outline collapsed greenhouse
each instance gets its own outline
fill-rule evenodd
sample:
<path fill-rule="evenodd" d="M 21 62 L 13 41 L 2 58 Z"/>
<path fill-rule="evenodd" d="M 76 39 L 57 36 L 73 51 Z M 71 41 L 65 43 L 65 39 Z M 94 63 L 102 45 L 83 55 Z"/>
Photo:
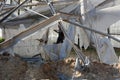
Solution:
<path fill-rule="evenodd" d="M 119 28 L 120 18 L 120 1 L 118 0 L 60 0 L 0 0 L 0 35 L 1 39 L 0 48 L 0 80 L 58 80 L 120 80 L 120 57 L 119 59 L 120 51 L 120 26 Z"/>

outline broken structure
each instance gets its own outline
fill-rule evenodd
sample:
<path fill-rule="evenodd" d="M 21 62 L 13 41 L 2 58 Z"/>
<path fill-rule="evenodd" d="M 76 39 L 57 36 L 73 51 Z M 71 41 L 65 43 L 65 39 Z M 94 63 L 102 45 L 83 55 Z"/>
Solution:
<path fill-rule="evenodd" d="M 1 1 L 1 11 L 0 22 L 3 36 L 2 37 L 6 39 L 3 43 L 0 43 L 0 52 L 2 53 L 6 51 L 11 53 L 14 57 L 14 53 L 19 53 L 19 55 L 26 57 L 31 57 L 37 54 L 41 54 L 42 55 L 44 59 L 48 59 L 55 60 L 63 59 L 68 55 L 70 54 L 72 47 L 76 53 L 78 58 L 81 59 L 84 64 L 89 64 L 89 59 L 84 55 L 80 49 L 83 47 L 86 49 L 91 45 L 95 47 L 99 57 L 100 61 L 107 64 L 111 64 L 118 63 L 118 58 L 116 55 L 113 47 L 116 47 L 114 43 L 111 43 L 111 40 L 114 41 L 120 42 L 120 40 L 119 39 L 112 36 L 114 33 L 110 27 L 117 24 L 117 21 L 119 24 L 120 16 L 119 12 L 120 14 L 119 4 L 116 4 L 120 1 L 116 0 L 115 0 L 115 4 L 113 5 L 112 6 L 113 0 L 108 1 L 108 0 L 74 0 L 75 1 L 69 0 L 62 0 L 54 1 L 52 2 L 48 0 L 38 1 L 35 0 L 36 3 L 29 3 L 29 0 L 27 2 L 26 0 L 21 3 L 18 3 L 17 0 L 13 0 L 14 3 L 12 3 L 12 0 L 8 6 L 6 1 Z M 60 28 L 64 36 L 65 37 L 62 43 L 56 44 L 57 38 L 61 35 L 55 32 L 56 30 L 60 31 Z M 81 48 L 78 48 L 74 43 L 79 44 L 77 45 Z M 29 7 L 25 8 L 27 7 L 25 6 L 31 6 Z M 59 25 L 60 27 L 59 29 L 58 27 Z M 119 45 L 116 46 L 119 47 Z M 59 5 L 57 4 L 60 3 Z M 108 32 L 109 29 L 109 34 Z"/>

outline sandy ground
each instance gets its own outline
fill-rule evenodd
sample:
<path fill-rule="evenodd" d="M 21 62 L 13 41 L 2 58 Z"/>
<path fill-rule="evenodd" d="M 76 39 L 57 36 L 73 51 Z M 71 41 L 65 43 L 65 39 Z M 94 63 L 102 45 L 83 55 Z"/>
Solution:
<path fill-rule="evenodd" d="M 97 61 L 91 63 L 89 69 L 82 71 L 77 71 L 75 74 L 74 70 L 75 60 L 75 58 L 68 58 L 64 60 L 56 61 L 48 61 L 44 63 L 35 62 L 29 63 L 23 60 L 18 56 L 17 55 L 15 56 L 14 57 L 7 54 L 8 55 L 0 55 L 0 80 L 71 80 L 74 72 L 74 79 L 75 80 L 120 80 L 120 64 L 113 65 L 109 65 L 97 62 Z"/>

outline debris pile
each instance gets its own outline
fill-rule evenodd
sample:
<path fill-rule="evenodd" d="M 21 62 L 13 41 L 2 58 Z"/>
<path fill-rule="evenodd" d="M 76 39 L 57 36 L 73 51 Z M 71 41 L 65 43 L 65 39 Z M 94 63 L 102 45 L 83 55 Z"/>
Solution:
<path fill-rule="evenodd" d="M 70 79 L 72 75 L 74 66 L 74 60 L 66 60 L 56 61 L 52 61 L 46 62 L 42 64 L 35 64 L 38 62 L 34 63 L 29 63 L 23 60 L 22 59 L 22 58 L 16 55 L 14 57 L 8 54 L 3 54 L 1 55 L 0 56 L 0 76 L 1 80 L 6 80 L 4 79 L 11 80 L 34 80 L 32 79 L 37 80 L 44 79 L 57 80 L 61 79 L 63 80 L 67 80 L 68 78 Z"/>
<path fill-rule="evenodd" d="M 118 29 L 113 29 L 109 27 L 114 25 L 118 27 L 117 22 L 119 25 L 120 15 L 120 5 L 116 4 L 119 1 L 115 0 L 116 1 L 111 0 L 109 3 L 114 3 L 114 5 L 108 5 L 108 3 L 106 0 L 73 0 L 69 0 L 71 1 L 66 0 L 60 1 L 52 0 L 26 0 L 22 1 L 18 0 L 0 0 L 0 31 L 1 35 L 0 36 L 5 38 L 7 40 L 0 39 L 0 50 L 0 80 L 47 80 L 72 80 L 70 79 L 77 80 L 81 80 L 85 79 L 90 80 L 120 80 L 120 64 L 117 56 L 115 52 L 114 47 L 120 47 L 120 45 L 113 46 L 110 39 L 113 39 L 115 41 L 120 42 L 118 34 Z M 97 53 L 97 57 L 93 58 L 95 60 L 98 58 L 102 63 L 98 61 L 93 61 L 91 56 L 87 56 L 81 52 L 83 47 L 86 50 L 90 46 L 94 46 Z M 72 47 L 75 52 L 78 56 L 73 57 L 65 58 L 70 56 L 70 51 L 71 53 Z M 9 52 L 20 53 L 18 55 L 12 56 Z M 91 64 L 89 59 L 89 57 L 91 58 Z M 7 50 L 8 52 L 3 52 Z M 36 56 L 40 55 L 40 57 Z M 21 55 L 22 57 L 18 56 Z M 70 4 L 67 3 L 70 2 Z M 55 30 L 58 29 L 58 31 Z"/>
<path fill-rule="evenodd" d="M 17 56 L 13 57 L 14 56 L 9 55 L 9 53 L 5 53 L 1 55 L 0 56 L 0 80 L 22 80 L 22 78 L 23 78 L 25 73 L 27 69 L 27 63 L 21 60 L 21 58 Z"/>
<path fill-rule="evenodd" d="M 83 79 L 94 80 L 115 80 L 120 78 L 120 70 L 119 72 L 120 68 L 120 66 L 118 69 L 118 66 L 119 64 L 115 66 L 102 63 L 98 62 L 92 62 L 91 67 L 90 65 L 89 71 L 85 72 L 81 72 L 80 74 L 81 74 L 79 78 Z"/>
<path fill-rule="evenodd" d="M 73 59 L 65 59 L 67 60 L 56 61 L 52 61 L 44 63 L 38 66 L 38 65 L 29 64 L 29 68 L 26 73 L 26 77 L 29 78 L 25 80 L 30 80 L 35 79 L 36 80 L 43 79 L 58 80 L 70 80 L 72 76 L 74 67 L 74 64 L 75 60 Z M 32 74 L 32 78 L 31 76 Z"/>
<path fill-rule="evenodd" d="M 74 72 L 75 58 L 68 58 L 64 60 L 54 61 L 50 61 L 40 64 L 33 63 L 29 63 L 23 60 L 18 56 L 12 57 L 11 55 L 5 54 L 4 55 L 0 55 L 0 76 L 1 80 L 32 80 L 39 80 L 43 79 L 56 80 L 68 80 L 72 79 L 73 74 Z M 89 68 L 89 70 L 80 72 L 76 72 L 75 76 L 75 80 L 83 79 L 94 80 L 112 80 L 119 79 L 120 77 L 120 64 L 113 65 L 109 65 L 98 62 L 92 62 Z"/>

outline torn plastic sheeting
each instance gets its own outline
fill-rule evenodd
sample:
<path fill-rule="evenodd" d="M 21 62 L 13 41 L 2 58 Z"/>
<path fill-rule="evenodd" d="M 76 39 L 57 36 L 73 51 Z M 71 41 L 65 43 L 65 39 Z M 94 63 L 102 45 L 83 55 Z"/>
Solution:
<path fill-rule="evenodd" d="M 112 39 L 110 39 L 111 42 L 113 47 L 120 48 L 120 43 Z M 118 39 L 120 40 L 120 35 L 111 35 Z"/>
<path fill-rule="evenodd" d="M 72 48 L 72 47 L 68 40 L 67 41 L 66 37 L 61 46 L 61 47 L 59 56 L 61 60 L 62 59 L 64 58 L 68 55 L 67 54 L 69 55 Z M 75 29 L 74 25 L 70 24 L 68 28 L 67 34 L 71 37 L 68 38 L 71 39 L 73 41 L 74 41 L 75 35 Z M 75 21 L 74 20 L 74 22 L 75 22 Z M 64 25 L 64 24 L 63 23 L 63 25 Z"/>
<path fill-rule="evenodd" d="M 92 17 L 93 17 L 93 22 L 96 27 L 93 28 L 102 32 L 106 32 L 108 27 L 111 27 L 109 26 L 115 23 L 120 20 L 120 13 L 119 15 L 120 11 L 120 7 L 119 9 L 120 5 L 112 7 L 101 9 L 102 10 L 98 10 L 93 14 L 88 14 L 90 13 L 86 14 Z"/>
<path fill-rule="evenodd" d="M 59 54 L 58 56 L 60 47 L 61 44 L 54 44 L 52 45 L 47 45 L 43 46 L 43 48 L 46 53 L 50 58 L 52 60 L 58 60 L 59 58 Z"/>
<path fill-rule="evenodd" d="M 65 8 L 59 11 L 69 13 L 79 6 L 79 3 L 75 3 L 71 5 L 66 7 L 67 8 Z"/>
<path fill-rule="evenodd" d="M 119 21 L 113 24 L 109 27 L 109 34 L 120 34 L 120 19 Z"/>
<path fill-rule="evenodd" d="M 107 28 L 111 25 L 120 20 L 120 13 L 119 15 L 120 9 L 117 7 L 120 7 L 120 6 L 114 6 L 116 7 L 111 7 L 103 9 L 97 11 L 92 14 L 90 14 L 86 15 L 91 17 L 87 19 L 89 20 L 87 21 L 93 21 L 91 22 L 93 29 L 106 33 L 107 32 Z M 118 63 L 118 59 L 112 46 L 109 40 L 105 39 L 106 38 L 100 39 L 100 36 L 102 35 L 95 35 L 97 34 L 91 36 L 95 38 L 91 41 L 93 41 L 95 43 L 98 55 L 101 61 L 102 62 L 107 64 L 111 64 Z M 99 47 L 102 45 L 102 48 Z M 95 40 L 96 37 L 96 42 Z"/>
<path fill-rule="evenodd" d="M 117 55 L 116 55 L 114 50 L 110 42 L 107 38 L 102 38 L 100 39 L 100 43 L 99 47 L 100 53 L 97 54 L 100 56 L 100 60 L 105 63 L 107 64 L 111 64 L 118 63 L 119 60 L 118 59 Z"/>
<path fill-rule="evenodd" d="M 78 32 L 79 38 L 80 45 L 79 43 L 79 45 L 80 47 L 84 46 L 85 49 L 87 49 L 89 45 L 90 39 L 89 41 L 88 34 L 85 32 L 88 32 L 83 29 L 81 27 Z M 88 7 L 87 4 L 87 0 L 81 0 L 81 4 L 80 8 L 82 19 L 82 21 L 81 19 L 82 24 L 85 24 L 86 19 L 87 15 L 85 14 L 86 12 L 86 8 Z"/>
<path fill-rule="evenodd" d="M 51 27 L 49 30 L 48 40 L 47 44 L 50 45 L 51 45 L 57 41 L 58 33 L 57 33 L 53 30 L 58 30 L 58 23 L 54 24 L 56 25 L 52 25 L 55 27 Z"/>
<path fill-rule="evenodd" d="M 90 40 L 89 39 L 87 35 L 87 34 L 84 29 L 80 28 L 78 30 L 80 31 L 76 32 L 79 34 L 75 34 L 80 36 L 78 36 L 79 40 L 79 44 L 80 48 L 84 47 L 84 49 L 87 49 L 89 45 Z"/>
<path fill-rule="evenodd" d="M 106 0 L 106 1 L 97 7 L 97 9 L 102 9 L 115 6 L 120 5 L 120 0 Z"/>
<path fill-rule="evenodd" d="M 81 12 L 82 18 L 87 18 L 85 20 L 83 19 L 85 21 L 84 25 L 88 26 L 92 26 L 92 28 L 102 32 L 108 33 L 107 32 L 108 27 L 111 27 L 109 26 L 120 20 L 120 13 L 119 15 L 120 11 L 120 7 L 119 9 L 120 5 L 112 7 L 110 7 L 98 10 L 91 10 L 90 12 L 86 13 L 85 12 L 87 7 L 92 7 L 90 6 L 86 6 L 89 4 L 85 3 L 86 0 L 83 1 L 85 2 L 81 3 Z M 107 22 L 104 22 L 105 21 Z"/>
<path fill-rule="evenodd" d="M 108 0 L 88 0 L 91 1 L 87 4 L 91 3 L 90 6 L 94 7 L 92 8 L 88 7 L 91 9 L 89 11 L 93 9 L 94 8 L 98 7 L 98 6 Z"/>
<path fill-rule="evenodd" d="M 81 13 L 84 26 L 85 25 L 91 26 L 93 29 L 103 32 L 112 24 L 119 20 L 120 18 L 120 17 L 117 16 L 120 16 L 119 11 L 120 13 L 120 8 L 119 10 L 118 6 L 114 7 L 112 7 L 96 11 L 93 12 L 92 10 L 90 13 L 85 14 L 86 9 L 87 5 L 86 0 L 84 0 L 82 4 L 81 2 Z M 97 50 L 98 55 L 101 61 L 107 64 L 110 64 L 117 63 L 117 57 L 112 46 L 113 45 L 108 45 L 111 43 L 108 41 L 110 43 L 108 43 L 104 41 L 102 42 L 104 43 L 100 43 L 99 38 L 101 36 L 99 36 L 94 33 L 91 35 L 93 40 L 92 40 L 95 45 L 95 46 Z M 100 46 L 103 45 L 103 49 L 100 49 L 99 45 Z M 90 39 L 90 35 L 89 35 L 89 39 Z M 106 23 L 103 22 L 106 21 Z M 111 57 L 112 59 L 112 60 L 110 59 Z M 87 33 L 89 34 L 90 34 L 91 33 Z M 106 43 L 107 45 L 104 44 Z M 112 56 L 109 55 L 111 54 Z M 104 48 L 105 46 L 105 50 Z"/>
<path fill-rule="evenodd" d="M 45 35 L 47 30 L 39 30 L 34 33 L 36 34 L 33 34 L 29 37 L 23 39 L 25 40 L 20 40 L 17 44 L 13 46 L 14 53 L 16 53 L 23 57 L 26 57 L 24 56 L 29 57 L 30 57 L 36 54 L 42 53 L 43 57 L 45 53 L 42 49 L 41 50 L 42 45 L 46 44 L 43 42 L 41 42 L 38 40 L 36 39 L 41 39 L 42 37 L 43 41 L 45 41 L 45 36 L 47 35 Z M 18 32 L 17 30 L 16 33 Z M 44 39 L 43 37 L 44 35 Z"/>
<path fill-rule="evenodd" d="M 85 10 L 86 8 L 85 13 L 86 13 L 96 8 L 97 6 L 106 1 L 107 0 L 81 0 L 79 1 L 83 4 L 81 6 L 83 7 L 84 4 Z M 84 9 L 83 8 L 83 10 L 84 10 Z"/>

